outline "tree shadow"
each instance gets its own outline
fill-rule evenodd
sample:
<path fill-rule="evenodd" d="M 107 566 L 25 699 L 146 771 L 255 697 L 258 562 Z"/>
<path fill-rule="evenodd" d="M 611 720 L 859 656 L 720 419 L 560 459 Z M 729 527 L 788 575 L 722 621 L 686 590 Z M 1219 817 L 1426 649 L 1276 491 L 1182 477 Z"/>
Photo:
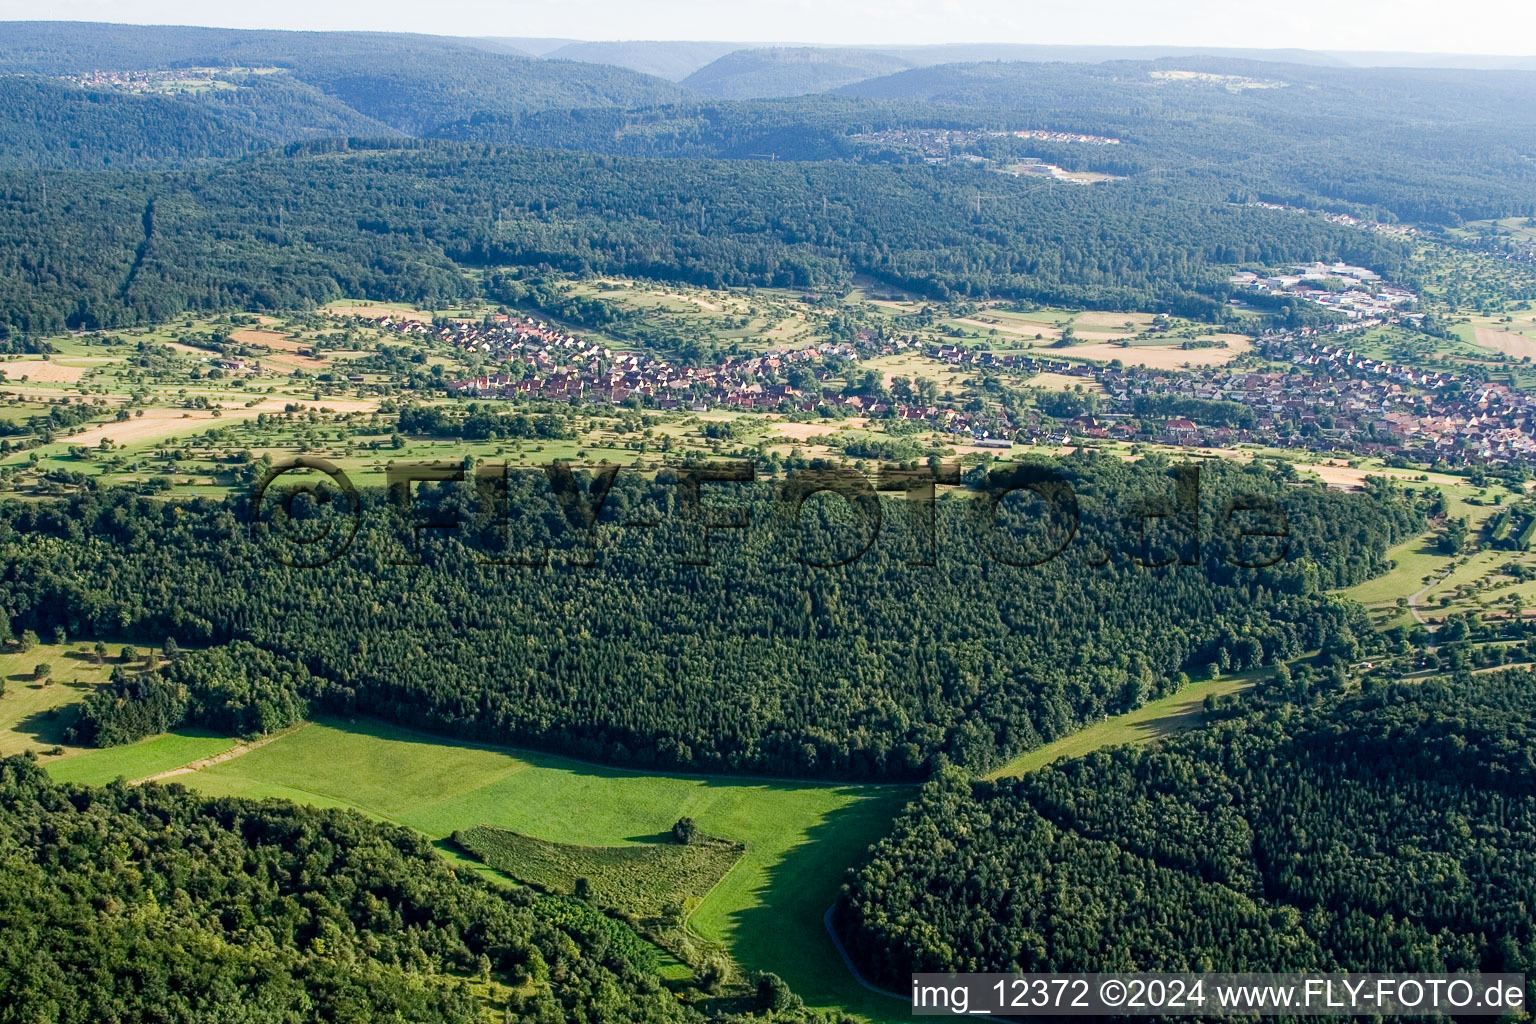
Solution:
<path fill-rule="evenodd" d="M 625 837 L 624 842 L 640 844 L 671 845 L 674 841 L 671 831 L 667 830 L 659 833 Z"/>
<path fill-rule="evenodd" d="M 917 792 L 915 788 L 849 786 L 845 791 L 856 799 L 825 815 L 785 857 L 770 869 L 757 905 L 735 912 L 730 918 L 733 931 L 732 952 L 744 969 L 777 973 L 806 1003 L 814 1007 L 835 1007 L 879 1021 L 909 1020 L 910 1009 L 905 1003 L 865 989 L 846 967 L 824 924 L 825 913 L 837 900 L 848 871 L 858 866 L 870 846 L 889 833 L 893 819 Z"/>
<path fill-rule="evenodd" d="M 76 721 L 78 714 L 76 710 L 68 706 L 39 710 L 26 716 L 13 726 L 13 731 L 42 746 L 62 745 L 66 742 L 65 733 Z"/>

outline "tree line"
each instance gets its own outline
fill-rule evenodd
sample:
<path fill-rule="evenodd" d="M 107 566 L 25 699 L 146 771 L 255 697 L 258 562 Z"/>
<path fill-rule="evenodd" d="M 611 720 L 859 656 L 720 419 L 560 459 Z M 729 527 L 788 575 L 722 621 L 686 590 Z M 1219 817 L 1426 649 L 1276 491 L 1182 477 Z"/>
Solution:
<path fill-rule="evenodd" d="M 1528 912 L 1536 871 L 1529 835 L 1536 822 L 1536 770 L 1530 754 L 1536 715 L 1536 674 L 1512 671 L 1411 683 L 1368 684 L 1363 692 L 1320 692 L 1219 713 L 1216 723 L 1149 746 L 1123 746 L 1055 764 L 1014 780 L 975 783 L 953 771 L 932 783 L 851 878 L 839 908 L 840 930 L 866 973 L 893 987 L 913 971 L 1446 971 L 1527 972 L 1536 961 L 1536 933 Z"/>
<path fill-rule="evenodd" d="M 495 982 L 508 1019 L 575 1024 L 694 1024 L 805 1019 L 795 999 L 782 995 L 783 1014 L 718 1011 L 708 1016 L 680 1001 L 657 977 L 657 952 L 624 925 L 573 899 L 496 885 L 470 872 L 456 873 L 424 837 L 352 812 L 306 808 L 282 801 L 208 800 L 177 786 L 78 788 L 56 784 L 28 757 L 0 759 L 0 990 L 7 1019 L 89 1024 L 109 1020 L 154 1020 L 192 1024 L 213 1020 L 267 1024 L 290 1021 L 366 1022 L 386 1019 L 481 1024 L 492 1010 L 480 985 Z"/>
<path fill-rule="evenodd" d="M 988 498 L 950 497 L 926 506 L 864 491 L 784 494 L 778 484 L 689 484 L 686 470 L 573 481 L 557 496 L 545 471 L 470 473 L 466 479 L 362 493 L 357 521 L 346 499 L 292 503 L 296 524 L 268 513 L 253 527 L 242 501 L 165 504 L 114 490 L 0 508 L 0 541 L 10 566 L 0 599 L 15 631 L 126 634 L 152 644 L 172 636 L 188 664 L 107 688 L 87 706 L 83 736 L 118 743 L 188 720 L 239 731 L 268 732 L 316 710 L 371 714 L 459 736 L 538 747 L 609 762 L 694 770 L 902 779 L 924 776 L 946 761 L 978 768 L 1169 691 L 1187 677 L 1253 668 L 1367 629 L 1358 608 L 1322 593 L 1385 569 L 1387 549 L 1419 528 L 1422 517 L 1405 503 L 1283 484 L 1265 466 L 1206 468 L 1196 518 L 1167 464 L 1085 456 L 1060 464 L 1079 510 L 1050 485 L 1000 496 L 1009 478 L 975 480 L 998 495 L 994 525 Z M 356 527 L 352 544 L 320 568 L 283 535 L 342 537 Z M 1250 497 L 1275 501 L 1289 524 L 1261 511 L 1226 513 Z M 737 520 L 749 529 L 704 528 Z"/>

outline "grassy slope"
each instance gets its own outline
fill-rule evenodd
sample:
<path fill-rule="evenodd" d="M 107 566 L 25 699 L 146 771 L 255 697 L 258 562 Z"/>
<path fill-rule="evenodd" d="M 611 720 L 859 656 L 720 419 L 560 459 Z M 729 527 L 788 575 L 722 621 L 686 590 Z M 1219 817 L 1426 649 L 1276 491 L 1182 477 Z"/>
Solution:
<path fill-rule="evenodd" d="M 886 830 L 910 791 L 901 788 L 830 785 L 729 778 L 645 776 L 548 757 L 423 737 L 379 723 L 319 723 L 239 758 L 176 780 L 210 794 L 282 797 L 310 804 L 351 807 L 443 840 L 455 830 L 486 824 L 563 843 L 596 846 L 631 846 L 649 843 L 682 816 L 694 817 L 702 832 L 746 843 L 747 853 L 700 905 L 689 924 L 704 939 L 725 944 L 742 966 L 778 972 L 813 1006 L 842 1008 L 882 1021 L 907 1019 L 905 1008 L 864 991 L 849 977 L 824 931 L 821 916 L 835 898 L 844 873 Z"/>
<path fill-rule="evenodd" d="M 50 762 L 46 765 L 50 775 L 60 781 L 91 785 L 103 785 L 120 777 L 133 780 L 157 774 L 224 751 L 238 744 L 239 740 L 200 729 L 188 728 L 146 739 L 127 746 L 89 750 L 78 755 Z"/>
<path fill-rule="evenodd" d="M 4 680 L 5 696 L 0 697 L 0 757 L 63 744 L 63 734 L 72 719 L 69 707 L 80 699 L 94 686 L 107 680 L 112 665 L 96 666 L 87 653 L 89 645 L 75 644 L 39 644 L 30 651 L 0 654 L 0 679 Z M 52 665 L 52 684 L 45 686 L 33 680 L 33 669 L 39 662 Z"/>
<path fill-rule="evenodd" d="M 1217 679 L 1191 683 L 1175 693 L 1149 702 L 1133 711 L 1107 719 L 1018 756 L 988 774 L 985 778 L 1017 777 L 1059 760 L 1080 757 L 1104 747 L 1155 740 L 1199 724 L 1203 716 L 1202 704 L 1207 696 L 1224 696 L 1245 690 L 1270 670 L 1261 669 Z"/>

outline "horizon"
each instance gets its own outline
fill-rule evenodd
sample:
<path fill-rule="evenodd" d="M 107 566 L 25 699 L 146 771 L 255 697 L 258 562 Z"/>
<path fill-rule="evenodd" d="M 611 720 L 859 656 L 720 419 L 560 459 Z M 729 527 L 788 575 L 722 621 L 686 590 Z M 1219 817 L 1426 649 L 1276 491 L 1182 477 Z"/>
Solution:
<path fill-rule="evenodd" d="M 35 17 L 36 7 L 16 0 L 0 0 L 0 21 L 40 21 L 281 31 L 354 31 L 462 37 L 625 43 L 721 43 L 753 48 L 779 46 L 882 48 L 951 45 L 1003 45 L 1085 47 L 1158 47 L 1406 54 L 1425 56 L 1531 58 L 1536 50 L 1505 52 L 1491 41 L 1536 37 L 1536 6 L 1489 0 L 1461 5 L 1452 24 L 1438 22 L 1444 7 L 1423 1 L 1356 0 L 1338 7 L 1320 21 L 1311 10 L 1236 8 L 1211 0 L 1181 0 L 1152 12 L 1131 0 L 1106 0 L 1092 9 L 1063 10 L 1045 5 L 1008 6 L 999 2 L 930 4 L 899 0 L 894 4 L 848 3 L 829 10 L 808 0 L 782 0 L 726 12 L 693 0 L 627 5 L 611 0 L 583 0 L 559 4 L 538 0 L 500 6 L 481 0 L 445 0 L 429 12 L 397 0 L 382 0 L 365 8 L 351 3 L 318 5 L 278 0 L 259 9 L 225 9 L 220 16 L 187 0 L 57 0 L 46 18 Z M 611 32 L 591 34 L 594 23 L 613 27 Z"/>

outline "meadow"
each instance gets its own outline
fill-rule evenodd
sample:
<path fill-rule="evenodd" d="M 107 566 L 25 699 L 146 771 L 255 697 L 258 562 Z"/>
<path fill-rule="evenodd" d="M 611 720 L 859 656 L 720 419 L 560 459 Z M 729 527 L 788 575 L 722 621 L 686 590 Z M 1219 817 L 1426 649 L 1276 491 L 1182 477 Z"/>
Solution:
<path fill-rule="evenodd" d="M 452 833 L 485 825 L 561 844 L 606 848 L 645 847 L 683 816 L 694 818 L 701 832 L 745 845 L 741 859 L 698 905 L 688 927 L 706 942 L 724 947 L 742 968 L 775 971 L 812 1006 L 843 1009 L 876 1021 L 906 1020 L 905 1008 L 860 987 L 848 974 L 824 929 L 822 915 L 837 897 L 842 876 L 883 833 L 912 790 L 907 787 L 828 785 L 744 778 L 642 775 L 558 758 L 429 737 L 378 722 L 318 722 L 249 753 L 175 780 L 207 794 L 286 798 L 311 805 L 345 807 L 410 827 L 435 839 L 451 858 L 475 871 L 479 866 L 447 850 Z"/>
<path fill-rule="evenodd" d="M 1259 669 L 1210 680 L 1191 682 L 1174 693 L 1148 702 L 1133 711 L 1111 717 L 1017 756 L 985 775 L 986 779 L 1018 777 L 1060 760 L 1081 757 L 1105 747 L 1154 741 L 1198 725 L 1203 719 L 1205 698 L 1224 697 L 1244 692 L 1272 670 Z"/>
<path fill-rule="evenodd" d="M 94 687 L 106 681 L 112 669 L 112 663 L 97 665 L 91 653 L 91 645 L 40 643 L 28 651 L 11 651 L 0 655 L 0 678 L 4 692 L 0 699 L 0 756 L 63 748 L 60 754 L 39 754 L 44 760 L 79 753 L 81 749 L 67 745 L 65 733 L 74 718 L 70 707 Z M 46 680 L 36 678 L 36 666 L 47 664 L 51 670 Z"/>

